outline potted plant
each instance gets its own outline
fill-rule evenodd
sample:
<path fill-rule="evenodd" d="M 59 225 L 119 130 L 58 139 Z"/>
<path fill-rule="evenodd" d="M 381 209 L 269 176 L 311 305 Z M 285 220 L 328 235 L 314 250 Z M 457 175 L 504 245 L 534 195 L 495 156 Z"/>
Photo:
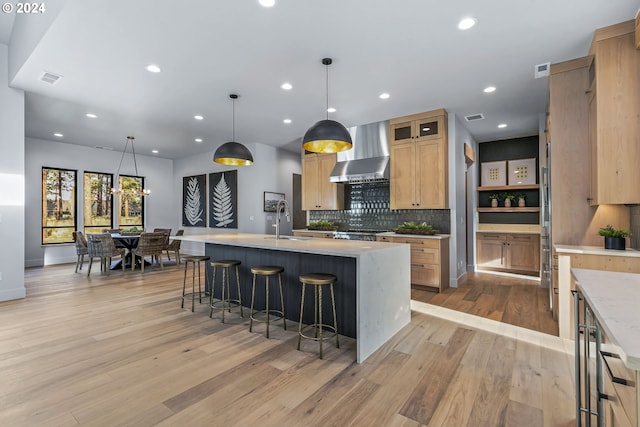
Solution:
<path fill-rule="evenodd" d="M 410 222 L 405 222 L 397 227 L 394 231 L 395 233 L 402 234 L 430 235 L 437 234 L 438 230 L 433 229 L 432 225 L 424 223 L 418 224 L 412 221 L 408 221 Z"/>
<path fill-rule="evenodd" d="M 526 195 L 525 193 L 519 193 L 514 196 L 518 199 L 518 207 L 525 207 L 526 205 L 525 201 Z"/>
<path fill-rule="evenodd" d="M 339 228 L 332 221 L 322 220 L 319 220 L 315 221 L 311 221 L 308 226 L 308 229 L 311 230 L 332 231 L 335 231 Z"/>
<path fill-rule="evenodd" d="M 610 224 L 605 227 L 599 229 L 599 235 L 604 237 L 605 250 L 606 249 L 625 250 L 625 238 L 631 235 L 630 234 L 629 231 L 624 229 L 615 229 Z"/>
<path fill-rule="evenodd" d="M 488 196 L 488 197 L 491 202 L 491 207 L 493 208 L 498 207 L 498 202 L 501 198 L 500 194 L 496 193 L 493 193 Z"/>
<path fill-rule="evenodd" d="M 503 197 L 504 199 L 504 206 L 507 207 L 511 207 L 512 202 L 515 198 L 516 197 L 512 194 L 508 192 L 506 193 L 505 193 Z"/>

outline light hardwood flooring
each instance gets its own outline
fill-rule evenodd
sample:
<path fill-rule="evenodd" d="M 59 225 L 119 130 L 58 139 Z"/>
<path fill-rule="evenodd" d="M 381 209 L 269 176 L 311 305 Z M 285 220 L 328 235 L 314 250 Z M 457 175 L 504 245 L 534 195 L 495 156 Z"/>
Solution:
<path fill-rule="evenodd" d="M 457 288 L 448 288 L 442 294 L 425 287 L 412 286 L 412 299 L 498 321 L 553 335 L 558 336 L 558 323 L 553 318 L 549 304 L 549 289 L 541 288 L 539 281 L 512 275 L 503 275 L 484 272 L 467 273 L 467 281 Z"/>
<path fill-rule="evenodd" d="M 248 321 L 233 313 L 223 325 L 217 312 L 210 320 L 206 304 L 196 304 L 196 312 L 179 308 L 183 269 L 170 265 L 163 271 L 112 272 L 110 276 L 75 274 L 73 264 L 26 270 L 27 299 L 0 303 L 0 426 L 147 426 L 151 425 L 170 426 L 325 426 L 574 426 L 572 359 L 559 339 L 486 319 L 486 326 L 454 311 L 418 302 L 412 303 L 412 322 L 362 364 L 355 364 L 355 340 L 341 337 L 340 350 L 327 342 L 324 361 L 317 357 L 317 343 L 304 341 L 302 351 L 297 351 L 294 323 L 285 332 L 279 324 L 272 325 L 270 340 L 264 337 L 262 324 L 249 334 Z"/>

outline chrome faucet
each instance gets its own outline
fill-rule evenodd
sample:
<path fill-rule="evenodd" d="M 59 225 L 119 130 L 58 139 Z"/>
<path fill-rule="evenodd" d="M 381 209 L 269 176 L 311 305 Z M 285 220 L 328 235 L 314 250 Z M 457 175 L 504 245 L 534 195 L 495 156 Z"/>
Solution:
<path fill-rule="evenodd" d="M 276 215 L 276 221 L 275 225 L 276 229 L 276 233 L 275 238 L 280 240 L 280 217 L 281 209 L 284 210 L 285 215 L 288 223 L 290 220 L 289 206 L 288 203 L 285 199 L 282 199 L 277 202 L 276 209 L 277 214 Z"/>

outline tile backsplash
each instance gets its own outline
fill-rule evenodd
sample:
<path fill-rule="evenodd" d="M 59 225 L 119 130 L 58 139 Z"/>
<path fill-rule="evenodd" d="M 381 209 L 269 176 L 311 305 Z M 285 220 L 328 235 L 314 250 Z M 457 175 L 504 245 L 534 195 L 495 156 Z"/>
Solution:
<path fill-rule="evenodd" d="M 322 220 L 332 221 L 342 230 L 350 229 L 355 230 L 361 229 L 366 230 L 392 230 L 404 222 L 411 221 L 430 224 L 442 234 L 450 234 L 450 209 L 400 210 L 390 210 L 389 205 L 389 182 L 373 182 L 373 183 L 345 184 L 345 209 L 338 211 L 310 211 L 309 216 L 311 221 Z"/>
<path fill-rule="evenodd" d="M 631 248 L 636 249 L 640 249 L 640 205 L 630 205 L 630 234 L 631 232 L 630 241 Z"/>

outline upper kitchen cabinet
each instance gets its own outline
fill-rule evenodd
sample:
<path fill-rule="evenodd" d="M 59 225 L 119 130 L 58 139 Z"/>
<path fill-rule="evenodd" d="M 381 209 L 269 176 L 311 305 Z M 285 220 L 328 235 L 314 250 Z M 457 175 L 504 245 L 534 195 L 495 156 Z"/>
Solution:
<path fill-rule="evenodd" d="M 330 182 L 330 175 L 336 163 L 336 153 L 326 154 L 311 153 L 307 154 L 303 154 L 302 167 L 302 210 L 340 210 L 344 209 L 344 185 Z"/>
<path fill-rule="evenodd" d="M 442 109 L 390 120 L 390 209 L 441 209 L 448 208 L 448 167 L 447 112 Z"/>
<path fill-rule="evenodd" d="M 635 49 L 634 20 L 622 23 L 599 29 L 595 33 L 590 52 L 591 61 L 588 71 L 587 94 L 589 109 L 589 128 L 591 184 L 589 201 L 591 205 L 606 204 L 631 204 L 640 203 L 640 169 L 637 164 L 640 153 L 640 76 L 640 50 Z"/>

